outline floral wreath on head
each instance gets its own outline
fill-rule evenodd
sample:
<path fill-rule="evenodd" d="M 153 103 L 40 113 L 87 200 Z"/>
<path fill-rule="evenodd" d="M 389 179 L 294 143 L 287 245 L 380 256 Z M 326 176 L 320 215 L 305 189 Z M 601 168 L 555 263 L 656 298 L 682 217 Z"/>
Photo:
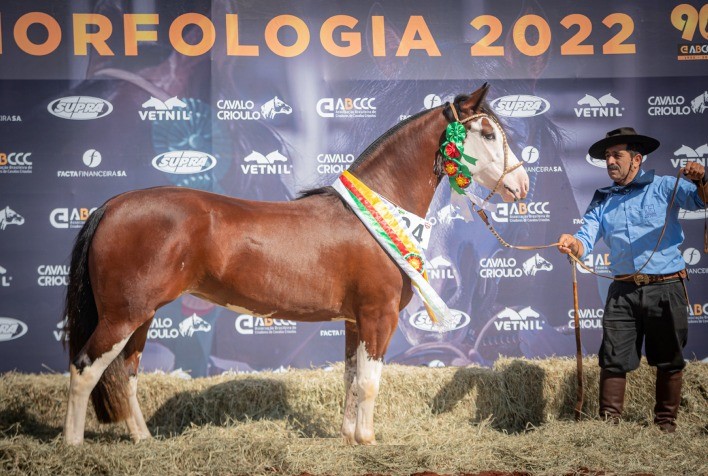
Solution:
<path fill-rule="evenodd" d="M 464 195 L 464 191 L 470 184 L 472 180 L 472 174 L 465 162 L 471 165 L 476 165 L 477 159 L 465 154 L 464 151 L 464 141 L 467 131 L 464 125 L 459 120 L 447 124 L 445 140 L 439 149 L 444 158 L 443 167 L 449 179 L 452 189 L 458 193 Z"/>

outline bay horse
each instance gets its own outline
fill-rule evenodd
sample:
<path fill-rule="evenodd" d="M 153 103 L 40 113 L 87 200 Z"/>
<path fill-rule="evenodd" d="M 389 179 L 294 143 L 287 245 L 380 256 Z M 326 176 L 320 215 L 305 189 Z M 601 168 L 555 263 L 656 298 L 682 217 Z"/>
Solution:
<path fill-rule="evenodd" d="M 137 373 L 148 330 L 157 309 L 187 293 L 241 313 L 308 322 L 345 320 L 345 400 L 341 433 L 346 442 L 354 444 L 375 444 L 373 413 L 385 354 L 402 310 L 412 298 L 411 282 L 330 186 L 310 191 L 290 202 L 260 202 L 178 187 L 158 187 L 124 193 L 112 198 L 93 212 L 78 234 L 72 253 L 65 311 L 70 355 L 70 391 L 63 435 L 67 444 L 82 444 L 89 396 L 101 423 L 125 421 L 132 439 L 137 441 L 151 437 L 137 400 Z M 401 208 L 424 218 L 439 182 L 446 176 L 441 148 L 447 124 L 458 119 L 464 123 L 464 152 L 478 160 L 470 169 L 474 179 L 508 202 L 524 198 L 528 190 L 528 176 L 506 142 L 504 132 L 484 100 L 488 90 L 487 83 L 470 95 L 457 96 L 453 103 L 426 110 L 397 124 L 370 145 L 348 169 L 370 188 Z"/>

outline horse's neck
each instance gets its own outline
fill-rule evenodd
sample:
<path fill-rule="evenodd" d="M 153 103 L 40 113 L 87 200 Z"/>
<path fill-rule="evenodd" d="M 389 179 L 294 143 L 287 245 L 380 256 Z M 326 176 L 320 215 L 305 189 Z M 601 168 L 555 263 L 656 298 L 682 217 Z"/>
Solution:
<path fill-rule="evenodd" d="M 397 131 L 385 140 L 353 173 L 371 189 L 403 208 L 419 216 L 425 217 L 439 181 L 434 172 L 434 164 L 440 136 L 447 124 L 439 108 L 437 108 L 411 122 Z"/>

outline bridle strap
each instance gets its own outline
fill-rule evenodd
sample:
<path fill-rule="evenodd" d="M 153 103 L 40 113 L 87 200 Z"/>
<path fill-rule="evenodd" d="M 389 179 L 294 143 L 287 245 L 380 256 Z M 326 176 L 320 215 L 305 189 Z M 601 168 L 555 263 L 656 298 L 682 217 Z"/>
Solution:
<path fill-rule="evenodd" d="M 494 195 L 499 187 L 502 183 L 505 176 L 517 169 L 519 167 L 523 165 L 522 160 L 510 167 L 508 165 L 509 147 L 506 134 L 503 128 L 494 117 L 482 112 L 473 114 L 470 116 L 460 120 L 457 110 L 454 103 L 448 103 L 448 105 L 456 122 L 460 122 L 462 124 L 481 118 L 487 118 L 496 124 L 501 134 L 503 142 L 504 157 L 504 161 L 502 173 L 496 183 L 494 187 L 483 201 L 481 206 L 473 204 L 473 207 L 478 207 L 477 214 L 484 207 Z"/>

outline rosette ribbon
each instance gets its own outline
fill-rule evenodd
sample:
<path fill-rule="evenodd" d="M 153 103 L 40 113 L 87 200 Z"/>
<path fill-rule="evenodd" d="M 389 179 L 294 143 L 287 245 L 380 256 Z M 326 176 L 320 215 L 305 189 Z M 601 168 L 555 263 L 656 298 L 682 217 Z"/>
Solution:
<path fill-rule="evenodd" d="M 446 128 L 446 139 L 440 147 L 440 151 L 444 158 L 444 169 L 449 178 L 450 184 L 453 190 L 462 195 L 465 195 L 465 190 L 470 184 L 472 180 L 472 174 L 467 164 L 472 165 L 476 165 L 476 159 L 464 153 L 464 142 L 467 132 L 465 127 L 460 121 L 450 122 Z"/>

